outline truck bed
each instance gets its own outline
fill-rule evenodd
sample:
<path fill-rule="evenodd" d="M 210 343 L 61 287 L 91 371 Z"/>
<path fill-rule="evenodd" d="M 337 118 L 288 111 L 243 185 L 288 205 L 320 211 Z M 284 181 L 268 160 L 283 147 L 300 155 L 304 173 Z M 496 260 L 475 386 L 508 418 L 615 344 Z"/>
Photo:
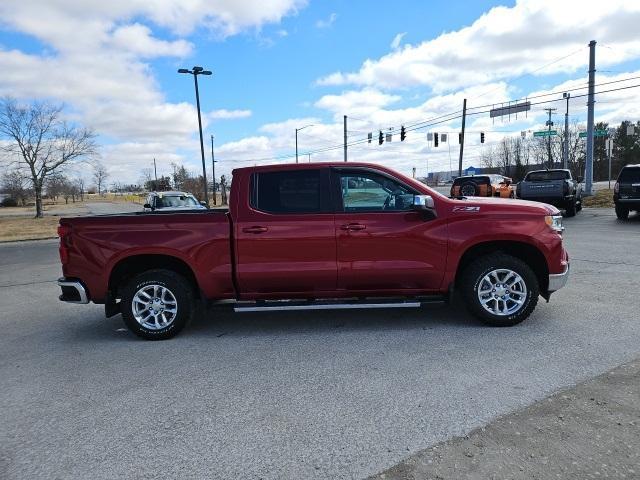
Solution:
<path fill-rule="evenodd" d="M 60 219 L 60 224 L 71 228 L 71 238 L 68 249 L 69 261 L 63 267 L 64 277 L 81 278 L 86 282 L 91 300 L 97 303 L 104 303 L 109 283 L 108 272 L 112 272 L 121 259 L 140 253 L 148 261 L 154 256 L 166 256 L 177 257 L 191 269 L 202 291 L 210 298 L 223 298 L 233 296 L 230 233 L 230 218 L 226 209 L 203 210 L 185 212 L 141 212 Z"/>

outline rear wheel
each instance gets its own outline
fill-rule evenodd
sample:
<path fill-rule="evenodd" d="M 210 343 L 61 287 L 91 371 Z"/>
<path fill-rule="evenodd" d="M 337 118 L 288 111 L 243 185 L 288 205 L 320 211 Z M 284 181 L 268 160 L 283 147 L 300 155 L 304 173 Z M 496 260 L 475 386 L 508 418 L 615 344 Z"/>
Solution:
<path fill-rule="evenodd" d="M 577 200 L 573 199 L 566 206 L 566 216 L 568 217 L 572 217 L 576 215 L 576 201 Z"/>
<path fill-rule="evenodd" d="M 616 205 L 615 208 L 615 212 L 618 219 L 623 220 L 627 220 L 629 215 L 629 209 L 622 206 Z"/>
<path fill-rule="evenodd" d="M 535 308 L 539 294 L 539 286 L 537 277 L 530 267 L 521 260 L 510 255 L 499 253 L 495 253 L 480 258 L 476 260 L 464 270 L 460 284 L 462 296 L 469 311 L 485 323 L 492 326 L 501 327 L 513 326 L 525 320 Z"/>
<path fill-rule="evenodd" d="M 479 196 L 479 188 L 477 184 L 473 182 L 466 182 L 462 186 L 461 185 L 460 192 L 462 196 Z"/>
<path fill-rule="evenodd" d="M 576 211 L 579 212 L 581 211 L 583 207 L 582 202 L 582 197 L 579 197 L 576 206 Z"/>
<path fill-rule="evenodd" d="M 123 292 L 121 309 L 124 322 L 131 331 L 142 338 L 153 340 L 169 339 L 179 333 L 191 319 L 194 309 L 193 294 L 191 286 L 185 278 L 171 270 L 156 269 L 139 274 L 129 281 Z"/>

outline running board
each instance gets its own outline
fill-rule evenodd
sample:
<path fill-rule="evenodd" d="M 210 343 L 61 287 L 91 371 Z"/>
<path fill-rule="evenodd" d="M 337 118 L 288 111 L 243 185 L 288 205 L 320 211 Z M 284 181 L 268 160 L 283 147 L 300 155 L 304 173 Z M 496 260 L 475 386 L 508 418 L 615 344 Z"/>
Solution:
<path fill-rule="evenodd" d="M 345 301 L 338 300 L 334 301 L 271 301 L 252 302 L 244 304 L 240 303 L 234 307 L 234 312 L 258 312 L 281 311 L 321 310 L 376 309 L 403 308 L 418 308 L 425 304 L 432 303 L 440 303 L 446 300 L 441 296 L 416 300 L 390 301 L 377 301 L 370 299 L 361 302 Z"/>

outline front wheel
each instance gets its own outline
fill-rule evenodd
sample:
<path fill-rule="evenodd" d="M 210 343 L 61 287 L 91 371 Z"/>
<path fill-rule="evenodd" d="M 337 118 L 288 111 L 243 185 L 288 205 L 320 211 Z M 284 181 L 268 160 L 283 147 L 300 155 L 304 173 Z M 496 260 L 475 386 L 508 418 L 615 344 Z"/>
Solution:
<path fill-rule="evenodd" d="M 521 260 L 507 254 L 495 253 L 477 259 L 464 270 L 460 284 L 462 296 L 469 311 L 485 323 L 492 326 L 501 327 L 513 326 L 525 320 L 535 308 L 539 294 L 539 285 L 536 275 L 528 265 Z"/>
<path fill-rule="evenodd" d="M 187 324 L 191 319 L 194 309 L 193 294 L 191 286 L 185 278 L 170 270 L 157 269 L 144 272 L 134 277 L 127 283 L 122 296 L 121 307 L 124 323 L 135 334 L 145 339 L 156 340 L 168 339 L 178 334 Z"/>

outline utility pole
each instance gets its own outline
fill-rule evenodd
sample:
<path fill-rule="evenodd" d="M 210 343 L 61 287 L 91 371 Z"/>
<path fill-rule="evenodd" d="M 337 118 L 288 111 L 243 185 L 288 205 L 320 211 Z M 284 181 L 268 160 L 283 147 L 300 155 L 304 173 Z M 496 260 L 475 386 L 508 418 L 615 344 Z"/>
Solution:
<path fill-rule="evenodd" d="M 212 170 L 212 203 L 213 205 L 217 205 L 216 191 L 215 176 L 215 168 L 214 145 L 214 136 L 215 135 L 211 134 L 211 148 Z"/>
<path fill-rule="evenodd" d="M 611 167 L 612 157 L 613 143 L 613 139 L 609 134 L 605 144 L 608 158 L 608 188 L 611 189 Z"/>
<path fill-rule="evenodd" d="M 343 123 L 344 143 L 344 162 L 347 162 L 347 117 L 348 116 L 344 115 L 343 119 Z"/>
<path fill-rule="evenodd" d="M 309 127 L 313 126 L 313 124 L 309 124 L 300 128 L 296 128 L 295 131 L 295 153 L 296 163 L 299 163 L 298 156 L 298 133 L 299 131 Z"/>
<path fill-rule="evenodd" d="M 586 166 L 585 167 L 585 195 L 592 195 L 593 171 L 594 130 L 594 106 L 595 102 L 594 97 L 595 73 L 595 51 L 596 41 L 592 40 L 589 44 L 589 65 L 588 88 L 588 100 L 587 105 L 588 109 L 587 124 Z"/>
<path fill-rule="evenodd" d="M 548 127 L 548 168 L 551 169 L 553 168 L 553 162 L 551 150 L 551 128 L 553 125 L 553 123 L 551 119 L 552 112 L 556 111 L 556 108 L 548 108 L 544 110 L 546 110 L 549 116 L 549 118 L 546 124 Z"/>
<path fill-rule="evenodd" d="M 466 111 L 467 99 L 465 98 L 463 102 L 462 126 L 460 141 L 459 164 L 458 176 L 462 176 L 463 151 L 464 145 L 465 131 L 466 115 Z"/>
<path fill-rule="evenodd" d="M 157 188 L 157 173 L 156 160 L 154 156 L 153 160 L 154 166 L 154 175 L 156 186 L 156 190 Z"/>
<path fill-rule="evenodd" d="M 562 95 L 566 100 L 565 125 L 564 129 L 563 162 L 563 168 L 568 170 L 569 142 L 569 129 L 568 125 L 569 105 L 570 93 L 566 92 Z"/>
<path fill-rule="evenodd" d="M 310 164 L 311 160 L 311 153 L 308 153 L 308 161 Z"/>

